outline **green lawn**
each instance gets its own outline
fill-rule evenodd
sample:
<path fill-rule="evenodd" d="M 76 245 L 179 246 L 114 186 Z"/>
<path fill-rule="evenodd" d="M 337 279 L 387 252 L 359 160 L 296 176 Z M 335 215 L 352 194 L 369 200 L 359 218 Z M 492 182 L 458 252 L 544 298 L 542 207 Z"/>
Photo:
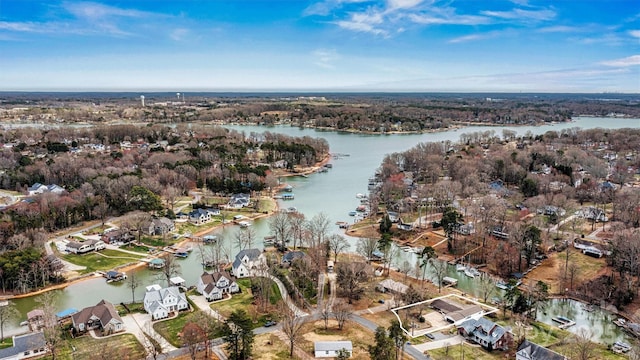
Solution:
<path fill-rule="evenodd" d="M 107 271 L 126 264 L 139 261 L 141 259 L 145 256 L 138 256 L 115 250 L 105 249 L 98 253 L 94 252 L 80 255 L 72 254 L 61 255 L 63 259 L 77 265 L 86 267 L 87 268 L 81 272 L 83 273 L 90 273 L 98 270 Z"/>
<path fill-rule="evenodd" d="M 11 337 L 7 337 L 9 338 L 5 338 L 1 343 L 0 341 L 0 349 L 8 348 L 9 347 L 13 346 L 13 342 Z"/>
<path fill-rule="evenodd" d="M 148 254 L 150 249 L 149 247 L 135 244 L 131 243 L 127 244 L 120 247 L 125 250 L 130 251 L 138 252 L 142 254 Z"/>
<path fill-rule="evenodd" d="M 242 293 L 233 294 L 231 299 L 211 303 L 210 307 L 220 313 L 222 316 L 227 317 L 235 310 L 242 309 L 250 313 L 249 308 L 253 306 L 253 296 L 250 289 L 250 279 L 241 279 L 237 281 Z M 259 314 L 253 327 L 258 327 L 263 326 L 266 321 L 279 319 L 278 313 L 267 313 L 263 314 Z M 272 282 L 272 293 L 270 297 L 269 302 L 273 305 L 277 304 L 282 298 L 276 283 Z"/>
<path fill-rule="evenodd" d="M 193 312 L 183 312 L 179 314 L 179 316 L 173 319 L 157 322 L 153 324 L 153 328 L 171 344 L 177 347 L 182 347 L 182 341 L 178 335 L 188 322 L 194 322 L 198 319 L 207 315 L 201 311 L 197 310 Z"/>
<path fill-rule="evenodd" d="M 76 359 L 81 360 L 106 359 L 110 360 L 117 359 L 143 359 L 145 356 L 145 351 L 143 347 L 132 334 L 124 334 L 102 339 L 93 339 L 90 335 L 86 335 L 66 341 L 63 346 L 56 353 L 56 359 Z M 44 359 L 52 359 L 51 354 Z"/>

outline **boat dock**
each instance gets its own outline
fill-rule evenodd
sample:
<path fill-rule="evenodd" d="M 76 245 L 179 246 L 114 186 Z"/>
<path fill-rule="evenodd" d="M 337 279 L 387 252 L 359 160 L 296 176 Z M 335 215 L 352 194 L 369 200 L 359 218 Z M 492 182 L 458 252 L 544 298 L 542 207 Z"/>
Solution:
<path fill-rule="evenodd" d="M 551 319 L 553 321 L 560 324 L 557 326 L 561 329 L 565 329 L 572 326 L 576 324 L 575 321 L 572 320 L 563 316 L 557 316 Z"/>
<path fill-rule="evenodd" d="M 451 286 L 453 287 L 457 286 L 458 280 L 458 279 L 450 277 L 444 277 L 442 281 L 443 284 L 447 286 Z"/>

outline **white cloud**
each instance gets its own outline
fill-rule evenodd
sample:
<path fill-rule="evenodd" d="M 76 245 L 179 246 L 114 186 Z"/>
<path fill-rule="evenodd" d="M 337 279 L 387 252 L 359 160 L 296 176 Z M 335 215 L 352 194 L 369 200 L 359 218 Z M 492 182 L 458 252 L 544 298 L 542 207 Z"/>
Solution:
<path fill-rule="evenodd" d="M 407 17 L 412 21 L 419 24 L 428 25 L 441 25 L 445 24 L 454 25 L 477 25 L 488 24 L 492 21 L 488 18 L 483 16 L 469 15 L 459 15 L 455 14 L 442 16 L 443 15 L 419 14 L 411 14 Z"/>
<path fill-rule="evenodd" d="M 340 57 L 335 49 L 317 49 L 311 53 L 314 60 L 312 63 L 322 68 L 329 69 L 334 69 L 335 67 L 334 62 Z"/>
<path fill-rule="evenodd" d="M 185 39 L 190 33 L 191 32 L 187 29 L 183 28 L 175 28 L 169 35 L 169 36 L 172 40 L 177 41 L 181 41 Z"/>
<path fill-rule="evenodd" d="M 388 0 L 388 8 L 391 9 L 410 9 L 415 7 L 423 2 L 423 0 Z"/>
<path fill-rule="evenodd" d="M 601 62 L 600 64 L 607 66 L 616 67 L 628 67 L 633 66 L 640 65 L 640 55 L 634 55 L 623 58 L 617 59 Z"/>
<path fill-rule="evenodd" d="M 144 17 L 153 14 L 133 9 L 125 9 L 93 2 L 64 2 L 63 6 L 67 11 L 79 18 L 98 19 L 111 16 L 130 17 Z"/>
<path fill-rule="evenodd" d="M 527 20 L 541 21 L 550 20 L 556 17 L 556 12 L 552 10 L 548 9 L 536 10 L 526 10 L 517 8 L 509 11 L 482 11 L 481 13 L 487 16 L 489 16 L 509 20 L 514 20 L 529 21 Z"/>
<path fill-rule="evenodd" d="M 632 36 L 638 38 L 640 38 L 640 30 L 630 30 L 629 33 Z"/>
<path fill-rule="evenodd" d="M 556 25 L 557 26 L 553 26 L 543 27 L 539 29 L 538 28 L 538 32 L 545 33 L 562 33 L 575 32 L 583 30 L 583 28 L 573 27 L 572 26 Z"/>
<path fill-rule="evenodd" d="M 384 21 L 384 17 L 382 13 L 376 10 L 371 10 L 365 13 L 352 13 L 349 20 L 336 21 L 335 23 L 342 28 L 359 32 L 367 32 L 379 35 L 388 35 L 387 31 L 379 27 Z"/>
<path fill-rule="evenodd" d="M 461 36 L 450 40 L 447 42 L 452 43 L 459 43 L 477 40 L 488 38 L 490 36 L 479 34 L 473 34 L 471 35 Z"/>
<path fill-rule="evenodd" d="M 341 8 L 345 4 L 356 3 L 369 2 L 373 0 L 325 0 L 313 4 L 307 7 L 303 12 L 304 16 L 318 15 L 323 16 L 329 15 L 333 10 Z"/>

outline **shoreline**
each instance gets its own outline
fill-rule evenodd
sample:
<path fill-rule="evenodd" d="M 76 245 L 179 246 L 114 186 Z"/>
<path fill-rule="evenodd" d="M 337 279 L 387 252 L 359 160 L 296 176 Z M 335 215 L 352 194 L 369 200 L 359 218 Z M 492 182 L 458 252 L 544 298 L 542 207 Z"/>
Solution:
<path fill-rule="evenodd" d="M 39 295 L 49 291 L 60 290 L 72 285 L 100 276 L 95 271 L 91 273 L 69 278 L 65 282 L 22 294 L 7 294 L 0 296 L 0 299 L 5 300 L 26 298 Z M 299 176 L 303 174 L 308 175 L 316 172 L 331 160 L 331 154 L 329 153 L 323 159 L 312 166 L 305 169 L 298 173 L 293 173 L 278 175 L 284 177 Z M 267 213 L 254 212 L 249 218 L 253 220 L 269 217 L 280 210 L 278 202 L 269 195 L 268 197 L 273 200 L 274 208 Z M 135 263 L 126 264 L 121 267 L 116 267 L 115 270 L 126 273 L 147 266 L 147 262 L 142 260 Z M 204 228 L 192 235 L 196 237 L 201 237 L 209 233 L 226 225 L 221 223 L 213 226 Z M 191 244 L 196 244 L 199 242 L 193 241 L 190 237 L 185 239 L 173 245 L 179 247 Z M 152 258 L 162 258 L 164 253 Z"/>

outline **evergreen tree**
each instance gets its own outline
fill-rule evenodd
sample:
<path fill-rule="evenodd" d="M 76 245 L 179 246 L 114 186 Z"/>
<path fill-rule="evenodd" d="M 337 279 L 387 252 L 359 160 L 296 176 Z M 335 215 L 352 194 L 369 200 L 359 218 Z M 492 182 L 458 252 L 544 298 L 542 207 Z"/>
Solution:
<path fill-rule="evenodd" d="M 387 336 L 387 333 L 384 327 L 378 327 L 375 332 L 375 345 L 369 346 L 368 351 L 370 355 L 372 360 L 395 360 L 395 346 L 393 340 Z"/>
<path fill-rule="evenodd" d="M 247 359 L 251 356 L 254 337 L 251 320 L 247 313 L 243 310 L 235 310 L 226 321 L 223 330 L 225 340 L 228 344 L 229 356 L 230 360 L 243 360 Z"/>

